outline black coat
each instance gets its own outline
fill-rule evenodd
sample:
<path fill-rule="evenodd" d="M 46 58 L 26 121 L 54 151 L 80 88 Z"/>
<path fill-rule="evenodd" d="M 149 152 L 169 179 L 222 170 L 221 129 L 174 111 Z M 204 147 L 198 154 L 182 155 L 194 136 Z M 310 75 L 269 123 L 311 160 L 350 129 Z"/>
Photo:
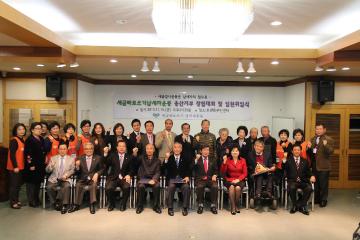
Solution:
<path fill-rule="evenodd" d="M 252 150 L 249 154 L 247 160 L 248 174 L 253 174 L 255 170 L 256 164 L 256 154 L 255 150 Z M 270 150 L 269 150 L 266 148 L 265 148 L 263 153 L 264 157 L 264 167 L 271 168 L 276 162 L 277 161 L 272 158 Z"/>
<path fill-rule="evenodd" d="M 38 184 L 42 182 L 44 178 L 45 174 L 45 162 L 46 152 L 44 139 L 42 137 L 36 138 L 32 135 L 31 135 L 26 139 L 25 143 L 24 152 L 25 165 L 24 174 L 24 181 L 30 183 Z M 30 166 L 31 167 L 35 166 L 35 170 L 33 171 L 30 170 Z"/>
<path fill-rule="evenodd" d="M 110 143 L 111 148 L 111 152 L 117 152 L 117 145 L 118 139 L 117 141 L 117 136 L 113 135 L 108 135 L 110 134 L 106 135 L 106 145 L 109 145 Z M 125 137 L 123 134 L 122 139 L 125 143 L 127 148 L 129 147 L 129 141 L 126 136 Z"/>
<path fill-rule="evenodd" d="M 183 157 L 192 160 L 195 158 L 194 138 L 194 137 L 190 135 L 189 134 L 190 140 L 190 142 L 184 142 L 183 137 L 182 139 L 182 134 L 176 136 L 174 141 L 182 144 L 182 153 L 181 153 Z"/>
<path fill-rule="evenodd" d="M 239 142 L 239 138 L 236 138 L 233 142 L 233 146 L 237 146 L 239 148 L 240 152 L 240 157 L 242 157 L 246 159 L 248 155 L 251 150 L 253 145 L 246 140 L 248 139 L 245 139 L 242 146 L 240 146 Z"/>
<path fill-rule="evenodd" d="M 283 163 L 282 165 L 285 172 L 285 176 L 289 182 L 296 182 L 297 178 L 299 177 L 301 182 L 308 183 L 310 183 L 311 172 L 310 167 L 307 160 L 300 158 L 300 163 L 299 168 L 297 171 L 295 159 L 292 155 L 291 157 L 288 157 L 286 163 Z"/>
<path fill-rule="evenodd" d="M 183 155 L 180 156 L 179 165 L 179 167 L 177 167 L 174 155 L 171 155 L 168 160 L 167 163 L 163 164 L 165 165 L 167 180 L 176 178 L 178 176 L 182 178 L 189 177 L 191 176 L 192 167 L 192 163 L 191 159 L 187 158 Z"/>
<path fill-rule="evenodd" d="M 124 159 L 122 164 L 122 168 L 120 170 L 120 161 L 118 152 L 112 152 L 108 157 L 106 161 L 107 162 L 108 176 L 108 180 L 114 180 L 118 179 L 120 173 L 124 178 L 127 175 L 134 176 L 133 167 L 134 167 L 133 158 L 132 156 L 126 153 L 125 152 Z"/>

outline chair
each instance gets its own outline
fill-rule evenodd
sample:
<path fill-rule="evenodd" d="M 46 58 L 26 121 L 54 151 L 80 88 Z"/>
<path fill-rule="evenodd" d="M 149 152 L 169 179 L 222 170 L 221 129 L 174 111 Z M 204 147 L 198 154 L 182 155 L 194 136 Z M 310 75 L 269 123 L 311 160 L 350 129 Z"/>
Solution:
<path fill-rule="evenodd" d="M 224 180 L 223 178 L 220 179 L 221 185 L 220 183 L 221 189 L 221 198 L 220 202 L 221 210 L 223 209 L 224 203 L 224 193 L 228 194 L 228 188 L 223 184 Z M 242 190 L 242 195 L 246 194 L 246 209 L 249 209 L 249 191 L 248 182 L 246 178 L 245 183 L 245 185 L 243 189 Z M 243 204 L 243 196 L 241 196 L 240 201 L 241 207 Z"/>
<path fill-rule="evenodd" d="M 97 189 L 99 192 L 99 208 L 104 208 L 103 190 L 105 186 L 104 183 L 105 176 L 101 175 L 103 176 L 100 176 L 100 181 L 98 185 L 97 184 Z M 75 198 L 75 194 L 76 188 L 77 177 L 75 175 L 74 180 L 73 188 L 73 192 L 72 194 L 73 198 Z M 89 186 L 85 186 L 84 190 L 85 189 L 87 191 L 89 190 Z M 74 199 L 72 199 L 72 202 L 74 202 Z"/>
<path fill-rule="evenodd" d="M 133 208 L 133 200 L 132 202 L 133 195 L 132 190 L 133 192 L 133 178 L 131 178 L 130 181 L 130 188 L 129 203 L 129 208 Z M 103 195 L 104 201 L 103 199 L 103 204 L 102 208 L 105 208 L 107 204 L 106 186 L 106 177 L 104 177 L 103 190 Z M 115 190 L 115 192 L 119 192 L 120 199 L 122 196 L 122 191 L 120 187 L 116 187 Z"/>
<path fill-rule="evenodd" d="M 164 193 L 164 189 L 163 176 L 160 176 L 159 182 L 160 186 L 160 192 L 159 203 L 161 208 L 164 208 L 164 204 L 163 199 L 165 194 Z M 134 208 L 136 208 L 136 205 L 138 201 L 137 186 L 138 177 L 136 176 L 134 177 L 133 186 L 133 199 L 134 203 L 133 204 Z M 150 192 L 148 193 L 152 192 L 152 188 L 150 187 L 146 187 L 145 191 Z"/>
<path fill-rule="evenodd" d="M 163 183 L 162 183 L 164 194 L 163 192 L 163 197 L 162 201 L 164 205 L 163 206 L 164 209 L 167 201 L 166 200 L 168 196 L 168 185 L 166 185 L 166 176 L 163 177 Z M 189 208 L 192 209 L 192 201 L 193 195 L 191 185 L 192 187 L 191 181 L 189 182 L 190 188 L 190 199 L 189 206 L 190 204 Z M 180 188 L 176 188 L 176 192 L 179 193 L 181 193 L 181 189 Z"/>
<path fill-rule="evenodd" d="M 195 179 L 193 176 L 191 179 L 191 183 L 190 187 L 192 190 L 192 196 L 193 194 L 192 201 L 193 201 L 191 205 L 192 205 L 192 209 L 196 208 L 195 207 L 196 202 L 197 198 L 196 193 Z M 220 182 L 220 177 L 217 177 L 218 191 L 217 208 L 218 209 L 220 209 L 220 193 L 221 189 Z M 206 187 L 205 186 L 204 194 L 209 193 L 211 192 L 210 188 Z"/>
<path fill-rule="evenodd" d="M 285 180 L 285 185 L 284 190 L 285 202 L 284 209 L 288 210 L 288 201 L 289 197 L 288 188 L 288 182 L 286 177 Z M 309 201 L 311 205 L 311 210 L 314 211 L 315 200 L 314 199 L 315 196 L 314 191 L 314 183 L 311 183 L 312 192 L 311 194 L 311 198 L 310 196 Z M 302 190 L 301 189 L 297 189 L 297 194 L 302 194 Z"/>
<path fill-rule="evenodd" d="M 45 176 L 43 181 L 40 186 L 40 187 L 42 194 L 42 206 L 44 210 L 46 207 L 46 197 L 47 189 L 46 189 L 48 178 L 49 177 Z M 75 177 L 73 176 L 71 176 L 70 187 L 70 204 L 73 204 L 74 199 L 73 194 L 74 190 L 74 181 Z M 60 190 L 60 186 L 57 186 L 56 189 L 58 191 Z"/>

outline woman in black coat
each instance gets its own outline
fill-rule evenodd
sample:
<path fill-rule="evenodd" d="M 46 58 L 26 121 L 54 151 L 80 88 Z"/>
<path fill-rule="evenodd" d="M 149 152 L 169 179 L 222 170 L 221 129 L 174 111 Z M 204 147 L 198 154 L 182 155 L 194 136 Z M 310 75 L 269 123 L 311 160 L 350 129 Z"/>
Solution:
<path fill-rule="evenodd" d="M 113 135 L 110 135 L 110 130 L 106 132 L 106 145 L 109 145 L 110 143 L 111 148 L 111 152 L 117 152 L 117 143 L 119 140 L 123 140 L 125 142 L 127 149 L 129 146 L 129 141 L 125 135 L 124 134 L 125 131 L 122 123 L 116 123 L 113 128 Z"/>
<path fill-rule="evenodd" d="M 43 181 L 45 174 L 45 159 L 46 155 L 45 144 L 44 140 L 41 136 L 41 130 L 42 130 L 40 121 L 32 123 L 30 129 L 32 134 L 26 139 L 25 144 L 24 155 L 25 161 L 24 180 L 26 184 L 26 188 L 27 196 L 29 203 L 29 207 L 38 207 L 40 204 L 39 195 L 41 182 Z"/>

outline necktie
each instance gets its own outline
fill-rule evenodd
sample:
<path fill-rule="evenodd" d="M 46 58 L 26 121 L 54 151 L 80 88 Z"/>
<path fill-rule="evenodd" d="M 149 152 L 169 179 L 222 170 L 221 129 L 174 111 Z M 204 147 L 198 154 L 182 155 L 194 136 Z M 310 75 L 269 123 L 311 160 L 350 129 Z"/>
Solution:
<path fill-rule="evenodd" d="M 316 140 L 316 144 L 318 145 L 320 141 L 320 137 L 317 137 Z"/>
<path fill-rule="evenodd" d="M 177 167 L 179 167 L 179 157 L 177 157 L 175 158 Z"/>
<path fill-rule="evenodd" d="M 148 137 L 149 143 L 153 144 L 153 142 L 152 135 L 148 135 Z"/>
<path fill-rule="evenodd" d="M 120 169 L 122 169 L 122 168 L 124 157 L 123 153 L 122 155 L 121 153 L 119 157 L 120 161 Z"/>
<path fill-rule="evenodd" d="M 206 174 L 208 171 L 208 158 L 206 158 L 208 157 L 204 158 L 204 168 Z"/>
<path fill-rule="evenodd" d="M 91 164 L 92 158 L 90 157 L 86 157 L 86 159 L 88 171 L 90 171 Z"/>
<path fill-rule="evenodd" d="M 64 166 L 64 157 L 60 157 L 60 166 L 58 176 L 59 179 L 62 178 L 64 169 L 63 170 Z"/>
<path fill-rule="evenodd" d="M 299 158 L 296 158 L 296 166 L 298 170 L 299 168 L 299 162 L 300 164 Z"/>

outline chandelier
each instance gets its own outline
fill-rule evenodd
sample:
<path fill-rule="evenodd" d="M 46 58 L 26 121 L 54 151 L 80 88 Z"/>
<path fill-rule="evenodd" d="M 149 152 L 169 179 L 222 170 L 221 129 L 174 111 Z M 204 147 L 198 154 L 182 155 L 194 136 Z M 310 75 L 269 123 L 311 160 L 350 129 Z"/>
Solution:
<path fill-rule="evenodd" d="M 157 34 L 160 38 L 207 38 L 212 37 L 231 40 L 234 40 L 241 36 L 251 23 L 254 17 L 252 0 L 153 0 L 152 20 L 156 30 Z"/>

